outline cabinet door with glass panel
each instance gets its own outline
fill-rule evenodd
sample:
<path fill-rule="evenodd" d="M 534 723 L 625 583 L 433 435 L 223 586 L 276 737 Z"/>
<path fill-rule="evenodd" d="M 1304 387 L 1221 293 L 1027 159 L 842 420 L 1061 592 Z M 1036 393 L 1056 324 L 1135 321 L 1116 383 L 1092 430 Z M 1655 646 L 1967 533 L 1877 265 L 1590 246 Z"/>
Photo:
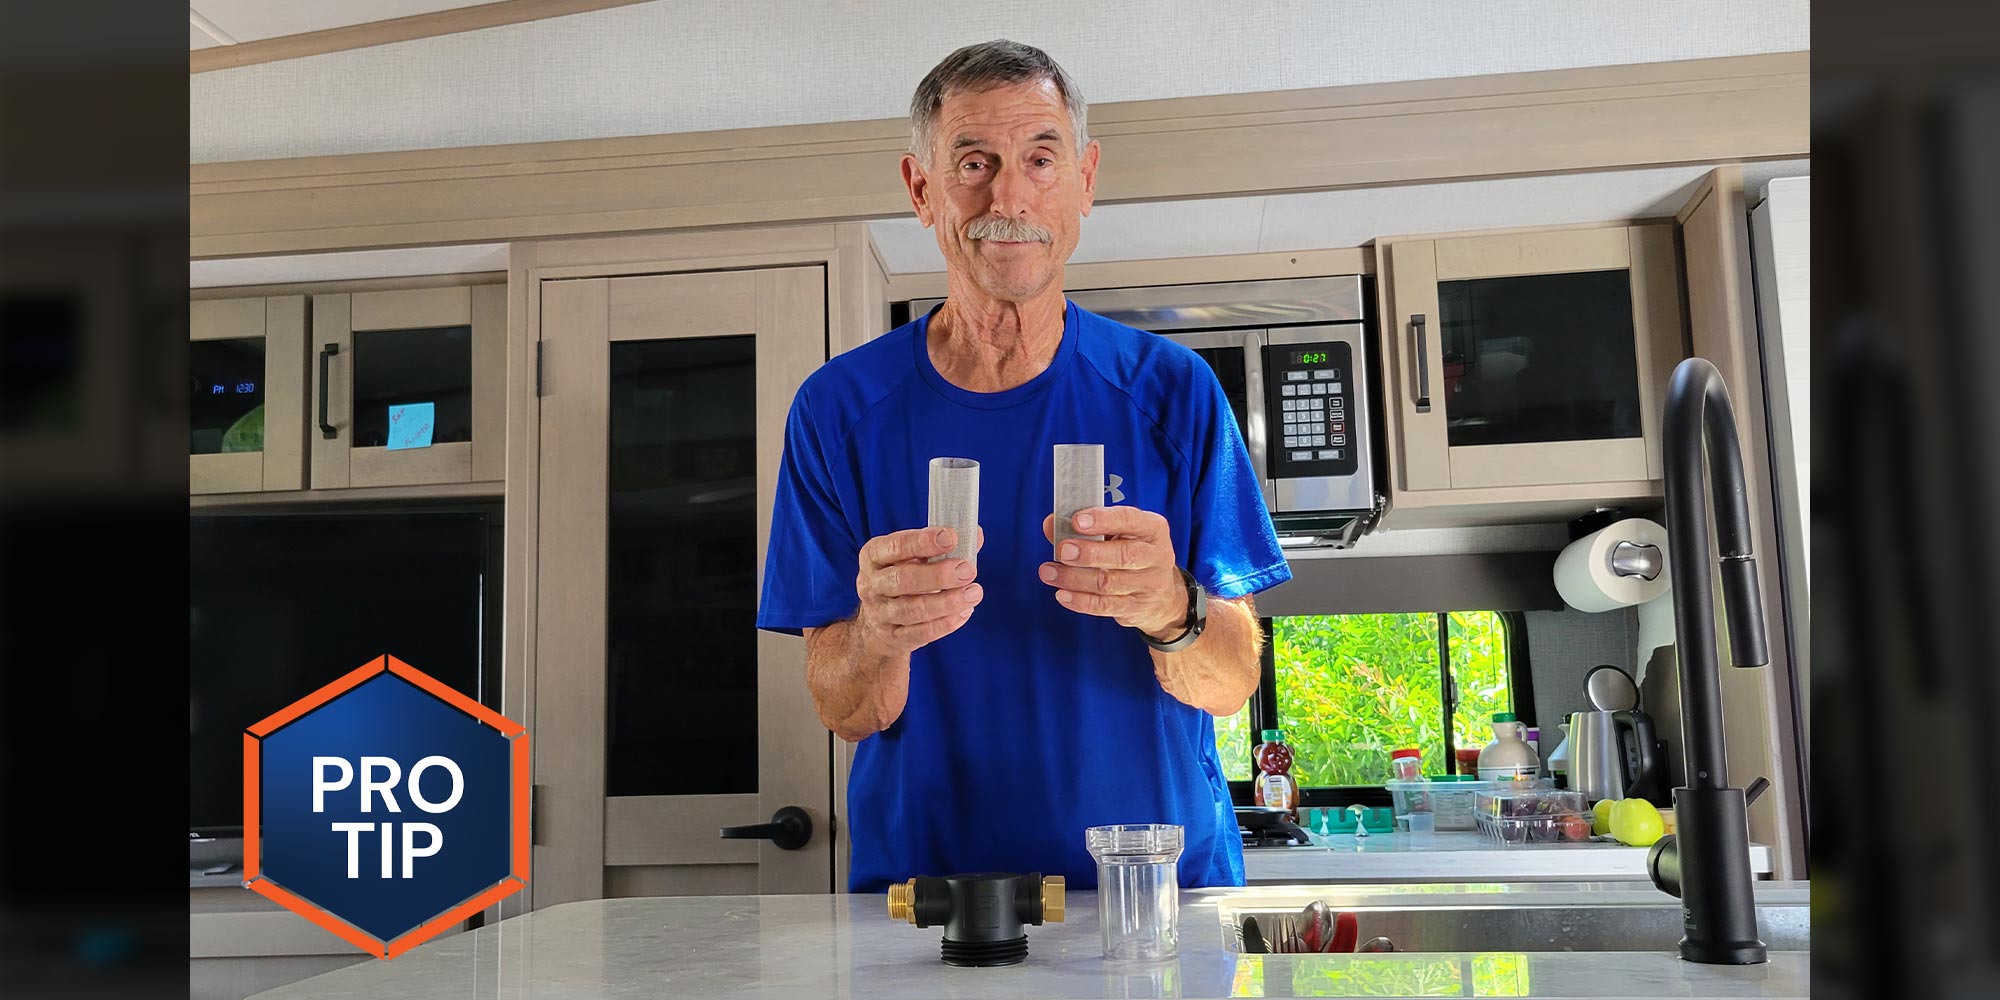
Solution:
<path fill-rule="evenodd" d="M 190 492 L 200 494 L 298 490 L 304 486 L 305 436 L 306 303 L 303 295 L 206 300 L 190 302 Z"/>
<path fill-rule="evenodd" d="M 502 284 L 314 296 L 313 304 L 312 411 L 309 415 L 313 488 L 328 488 L 498 482 L 504 478 L 506 290 Z"/>
<path fill-rule="evenodd" d="M 537 803 L 533 906 L 610 896 L 827 892 L 833 888 L 832 736 L 819 721 L 804 681 L 804 641 L 755 628 L 787 416 L 799 386 L 826 358 L 827 294 L 823 266 L 548 279 L 538 282 L 543 388 L 539 397 L 534 714 Z"/>
<path fill-rule="evenodd" d="M 1648 482 L 1660 480 L 1659 413 L 1671 367 L 1686 354 L 1673 226 L 1660 224 L 1383 241 L 1393 326 L 1383 332 L 1393 385 L 1387 405 L 1397 407 L 1401 490 L 1416 491 Z"/>

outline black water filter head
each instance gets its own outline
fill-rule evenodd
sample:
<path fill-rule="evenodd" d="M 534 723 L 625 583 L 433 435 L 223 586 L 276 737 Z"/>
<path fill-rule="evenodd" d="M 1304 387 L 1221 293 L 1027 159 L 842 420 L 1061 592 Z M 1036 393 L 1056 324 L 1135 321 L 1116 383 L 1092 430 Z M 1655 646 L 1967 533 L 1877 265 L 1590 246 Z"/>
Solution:
<path fill-rule="evenodd" d="M 943 927 L 941 955 L 945 964 L 968 967 L 1006 966 L 1023 962 L 1029 952 L 1024 926 L 1064 920 L 1065 882 L 1063 876 L 988 872 L 935 877 L 916 877 L 888 888 L 889 916 L 920 928 Z"/>

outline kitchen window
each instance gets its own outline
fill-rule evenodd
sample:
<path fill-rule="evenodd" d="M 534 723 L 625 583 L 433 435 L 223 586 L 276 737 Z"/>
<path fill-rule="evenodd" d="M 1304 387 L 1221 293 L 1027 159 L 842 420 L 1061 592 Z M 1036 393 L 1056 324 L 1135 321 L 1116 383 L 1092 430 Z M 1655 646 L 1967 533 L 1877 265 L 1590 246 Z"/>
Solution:
<path fill-rule="evenodd" d="M 1526 687 L 1525 631 L 1520 614 L 1494 611 L 1441 612 L 1280 617 L 1264 620 L 1267 634 L 1263 685 L 1241 712 L 1216 722 L 1218 747 L 1226 778 L 1238 787 L 1238 801 L 1248 803 L 1252 749 L 1262 728 L 1280 728 L 1296 759 L 1293 773 L 1313 805 L 1373 800 L 1389 776 L 1389 751 L 1410 745 L 1422 749 L 1426 774 L 1450 771 L 1453 747 L 1483 747 L 1491 740 L 1490 719 L 1494 712 L 1517 711 L 1531 725 L 1532 699 Z"/>

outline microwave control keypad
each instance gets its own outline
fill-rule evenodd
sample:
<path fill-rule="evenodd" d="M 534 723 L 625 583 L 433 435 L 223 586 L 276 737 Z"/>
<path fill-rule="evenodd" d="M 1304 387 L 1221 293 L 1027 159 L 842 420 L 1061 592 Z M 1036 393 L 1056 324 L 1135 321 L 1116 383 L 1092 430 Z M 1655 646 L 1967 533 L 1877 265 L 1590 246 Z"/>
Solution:
<path fill-rule="evenodd" d="M 1351 422 L 1355 396 L 1351 346 L 1343 341 L 1308 345 L 1271 345 L 1266 347 L 1267 392 L 1277 396 L 1271 402 L 1271 474 L 1276 478 L 1353 474 L 1358 467 L 1352 442 L 1360 431 Z"/>

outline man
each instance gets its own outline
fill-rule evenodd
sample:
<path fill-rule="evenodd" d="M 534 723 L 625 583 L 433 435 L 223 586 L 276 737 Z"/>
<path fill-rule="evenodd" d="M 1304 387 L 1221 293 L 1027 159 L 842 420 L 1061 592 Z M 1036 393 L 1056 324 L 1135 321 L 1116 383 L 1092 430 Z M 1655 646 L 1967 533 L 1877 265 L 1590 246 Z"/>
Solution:
<path fill-rule="evenodd" d="M 758 627 L 806 636 L 808 685 L 823 724 L 858 746 L 848 789 L 852 892 L 874 892 L 913 876 L 993 871 L 1060 873 L 1084 889 L 1096 885 L 1084 829 L 1115 823 L 1171 823 L 1185 827 L 1182 885 L 1242 885 L 1241 845 L 1214 741 L 1214 717 L 1234 715 L 1258 686 L 1261 633 L 1248 595 L 1291 578 L 1226 399 L 1211 370 L 1186 348 L 1080 310 L 1063 296 L 1063 270 L 1092 202 L 1100 148 L 1085 135 L 1085 104 L 1074 82 L 1040 49 L 998 40 L 953 52 L 921 82 L 912 104 L 913 144 L 901 170 L 917 217 L 935 232 L 947 263 L 949 299 L 930 314 L 828 362 L 802 386 L 790 410 Z M 1098 443 L 1126 501 L 1079 511 L 1074 530 L 1105 539 L 1054 542 L 1052 450 L 1056 443 Z M 981 462 L 977 561 L 931 559 L 955 548 L 950 529 L 927 529 L 927 461 L 945 455 Z"/>

